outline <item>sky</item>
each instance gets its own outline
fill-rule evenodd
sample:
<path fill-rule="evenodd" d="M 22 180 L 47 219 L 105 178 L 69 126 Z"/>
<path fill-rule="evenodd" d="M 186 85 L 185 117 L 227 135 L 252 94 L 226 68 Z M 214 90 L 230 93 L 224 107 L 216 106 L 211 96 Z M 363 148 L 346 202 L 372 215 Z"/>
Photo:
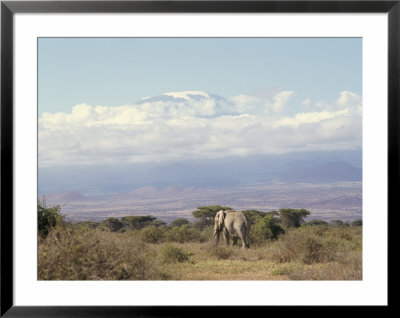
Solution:
<path fill-rule="evenodd" d="M 362 97 L 362 40 L 358 38 L 39 38 L 38 45 L 39 166 L 73 164 L 122 163 L 150 161 L 179 160 L 184 158 L 221 157 L 228 155 L 246 156 L 256 154 L 284 153 L 293 151 L 361 149 Z"/>

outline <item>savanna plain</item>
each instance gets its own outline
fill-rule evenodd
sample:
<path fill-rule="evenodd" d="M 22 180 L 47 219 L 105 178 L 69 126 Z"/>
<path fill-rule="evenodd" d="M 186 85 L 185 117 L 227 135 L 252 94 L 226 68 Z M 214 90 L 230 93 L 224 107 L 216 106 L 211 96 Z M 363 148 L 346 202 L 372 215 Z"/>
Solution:
<path fill-rule="evenodd" d="M 118 218 L 109 218 L 100 222 L 88 221 L 73 223 L 66 221 L 60 206 L 47 204 L 38 200 L 38 280 L 45 280 L 362 280 L 362 223 L 360 219 L 349 222 L 338 220 L 324 221 L 315 219 L 306 221 L 309 211 L 302 209 L 283 209 L 266 212 L 255 210 L 243 210 L 251 225 L 249 240 L 250 248 L 244 249 L 239 239 L 238 245 L 227 245 L 222 239 L 217 246 L 213 231 L 213 217 L 221 209 L 229 212 L 230 207 L 220 206 L 203 206 L 192 212 L 196 221 L 192 222 L 184 218 L 177 218 L 168 224 L 152 216 L 129 216 Z"/>

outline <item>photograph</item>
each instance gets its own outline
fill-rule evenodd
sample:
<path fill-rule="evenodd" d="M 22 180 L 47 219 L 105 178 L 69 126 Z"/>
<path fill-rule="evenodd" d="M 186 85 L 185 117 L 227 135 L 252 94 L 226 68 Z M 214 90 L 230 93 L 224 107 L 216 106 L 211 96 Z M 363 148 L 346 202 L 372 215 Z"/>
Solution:
<path fill-rule="evenodd" d="M 363 281 L 363 37 L 42 37 L 37 39 L 37 280 L 42 281 L 289 281 Z"/>

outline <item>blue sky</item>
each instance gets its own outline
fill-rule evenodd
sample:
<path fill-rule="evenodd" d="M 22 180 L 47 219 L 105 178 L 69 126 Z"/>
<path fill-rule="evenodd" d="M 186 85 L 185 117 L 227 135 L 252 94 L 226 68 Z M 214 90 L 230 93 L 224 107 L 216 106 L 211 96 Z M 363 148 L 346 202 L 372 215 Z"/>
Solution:
<path fill-rule="evenodd" d="M 264 93 L 286 90 L 294 91 L 293 101 L 299 102 L 307 98 L 314 100 L 335 100 L 339 92 L 347 90 L 361 95 L 362 83 L 362 42 L 361 38 L 40 38 L 38 47 L 39 95 L 39 113 L 48 112 L 70 111 L 71 107 L 81 103 L 114 106 L 134 103 L 143 97 L 157 95 L 169 92 L 194 90 L 218 94 L 226 98 L 230 98 L 241 94 Z"/>
<path fill-rule="evenodd" d="M 67 164 L 122 164 L 155 161 L 174 161 L 193 158 L 221 158 L 227 156 L 244 156 L 311 151 L 329 151 L 361 149 L 362 139 L 362 40 L 357 38 L 80 38 L 40 38 L 39 43 L 39 166 L 49 166 Z"/>

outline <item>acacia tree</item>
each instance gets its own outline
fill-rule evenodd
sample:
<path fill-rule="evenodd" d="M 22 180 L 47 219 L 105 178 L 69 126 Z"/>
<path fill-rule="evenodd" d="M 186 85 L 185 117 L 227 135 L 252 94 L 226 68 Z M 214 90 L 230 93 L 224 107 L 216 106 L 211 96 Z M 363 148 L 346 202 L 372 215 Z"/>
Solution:
<path fill-rule="evenodd" d="M 124 226 L 122 222 L 119 219 L 111 217 L 106 219 L 101 222 L 107 229 L 113 232 L 116 232 L 120 230 Z"/>
<path fill-rule="evenodd" d="M 193 211 L 192 214 L 198 221 L 195 223 L 195 227 L 202 229 L 208 226 L 213 225 L 213 220 L 217 212 L 221 210 L 227 211 L 228 210 L 233 210 L 232 208 L 224 206 L 216 205 L 212 205 L 210 206 L 201 206 L 196 209 L 198 210 Z"/>
<path fill-rule="evenodd" d="M 311 214 L 308 210 L 304 209 L 299 209 L 283 208 L 279 210 L 279 215 L 282 222 L 282 223 L 288 227 L 300 227 L 301 225 L 304 221 L 304 217 Z"/>
<path fill-rule="evenodd" d="M 189 220 L 188 220 L 185 218 L 179 218 L 174 220 L 168 225 L 171 227 L 179 227 L 183 225 L 188 225 L 190 224 Z"/>
<path fill-rule="evenodd" d="M 273 217 L 279 215 L 278 211 L 273 210 L 269 212 L 265 212 L 253 209 L 251 210 L 244 210 L 242 211 L 246 217 L 250 220 L 251 224 L 254 224 L 258 218 L 262 218 L 266 216 L 270 216 Z M 277 222 L 279 220 L 274 219 L 274 221 L 276 221 Z"/>
<path fill-rule="evenodd" d="M 358 219 L 354 220 L 351 224 L 353 226 L 362 226 L 362 219 Z"/>
<path fill-rule="evenodd" d="M 162 226 L 167 224 L 165 222 L 160 220 L 155 217 L 150 215 L 145 215 L 147 216 L 125 216 L 121 218 L 121 222 L 125 225 L 123 226 L 133 229 L 139 230 L 148 226 Z"/>
<path fill-rule="evenodd" d="M 312 220 L 311 220 L 305 223 L 305 225 L 310 226 L 321 226 L 319 225 L 327 226 L 328 224 L 328 222 L 322 220 L 314 219 Z"/>
<path fill-rule="evenodd" d="M 349 226 L 349 224 L 338 219 L 334 219 L 336 220 L 331 220 L 331 223 L 336 226 L 342 227 L 345 226 Z"/>

